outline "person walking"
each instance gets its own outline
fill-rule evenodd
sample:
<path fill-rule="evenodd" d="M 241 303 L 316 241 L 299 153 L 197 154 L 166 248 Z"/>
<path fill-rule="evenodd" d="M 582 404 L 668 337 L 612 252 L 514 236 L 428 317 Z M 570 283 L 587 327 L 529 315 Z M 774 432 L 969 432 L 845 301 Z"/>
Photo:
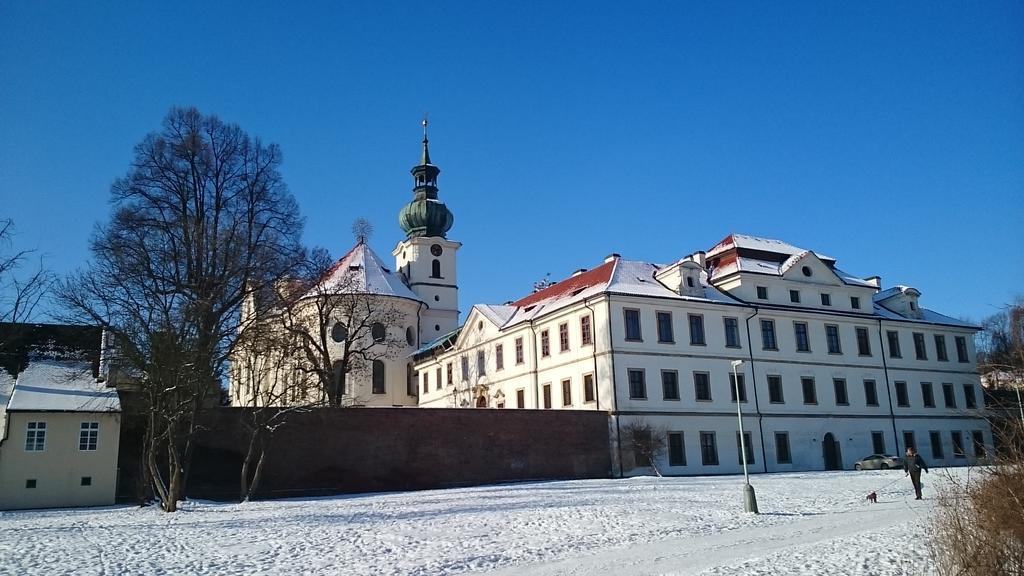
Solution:
<path fill-rule="evenodd" d="M 928 469 L 926 463 L 913 447 L 907 447 L 906 456 L 904 463 L 904 468 L 906 475 L 910 477 L 914 487 L 916 495 L 916 500 L 922 500 L 921 473 L 922 469 L 928 474 Z"/>

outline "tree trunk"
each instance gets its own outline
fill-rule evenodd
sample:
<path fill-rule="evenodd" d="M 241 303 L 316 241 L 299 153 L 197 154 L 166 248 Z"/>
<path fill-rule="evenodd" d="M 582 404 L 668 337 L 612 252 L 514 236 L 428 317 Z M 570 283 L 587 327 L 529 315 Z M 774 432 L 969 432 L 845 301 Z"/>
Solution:
<path fill-rule="evenodd" d="M 261 446 L 259 459 L 256 468 L 249 490 L 249 499 L 257 491 L 261 480 L 267 453 L 269 449 L 269 440 L 267 440 L 267 444 Z"/>
<path fill-rule="evenodd" d="M 251 434 L 247 451 L 241 468 L 240 479 L 240 502 L 244 502 L 249 500 L 252 491 L 252 487 L 249 481 L 249 470 L 255 456 L 257 442 L 260 432 L 260 428 L 254 428 Z"/>

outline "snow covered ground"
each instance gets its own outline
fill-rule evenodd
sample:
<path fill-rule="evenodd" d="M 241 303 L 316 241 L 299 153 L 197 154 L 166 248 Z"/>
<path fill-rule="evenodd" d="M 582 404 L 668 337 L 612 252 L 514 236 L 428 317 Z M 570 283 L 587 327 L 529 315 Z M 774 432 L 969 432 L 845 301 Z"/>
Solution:
<path fill-rule="evenodd" d="M 935 491 L 945 472 L 933 470 L 925 479 L 925 501 L 914 501 L 911 485 L 901 472 L 819 472 L 752 476 L 761 515 L 742 513 L 741 477 L 640 478 L 532 483 L 430 491 L 284 500 L 238 504 L 188 502 L 178 514 L 163 514 L 154 508 L 118 507 L 0 513 L 0 574 L 314 574 L 423 575 L 464 573 L 561 575 L 736 574 L 833 574 L 911 575 L 931 573 L 926 538 Z M 878 504 L 870 505 L 862 499 L 869 491 L 878 490 Z"/>

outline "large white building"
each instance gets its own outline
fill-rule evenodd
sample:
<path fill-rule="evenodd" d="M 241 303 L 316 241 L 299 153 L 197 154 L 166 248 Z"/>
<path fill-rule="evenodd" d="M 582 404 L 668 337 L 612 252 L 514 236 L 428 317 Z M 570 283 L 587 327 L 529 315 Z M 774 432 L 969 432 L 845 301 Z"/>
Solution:
<path fill-rule="evenodd" d="M 748 463 L 758 472 L 851 468 L 856 460 L 873 453 L 899 453 L 912 444 L 934 465 L 954 465 L 984 457 L 992 442 L 974 358 L 974 326 L 918 306 L 919 290 L 899 285 L 883 290 L 879 277 L 860 279 L 837 268 L 835 259 L 779 241 L 732 234 L 710 249 L 662 266 L 611 255 L 599 265 L 506 305 L 474 305 L 460 330 L 423 347 L 416 356 L 420 406 L 604 410 L 610 414 L 613 459 L 618 473 L 629 474 L 637 462 L 622 429 L 639 420 L 667 434 L 667 449 L 657 467 L 666 474 L 737 473 L 741 465 L 732 362 L 738 361 L 739 401 L 744 414 Z"/>
<path fill-rule="evenodd" d="M 412 169 L 415 198 L 400 211 L 399 222 L 406 236 L 392 252 L 396 262 L 392 271 L 362 242 L 341 259 L 324 282 L 344 286 L 348 292 L 392 299 L 402 315 L 379 331 L 404 335 L 400 349 L 349 376 L 351 405 L 386 406 L 599 410 L 608 412 L 616 473 L 628 474 L 637 465 L 622 429 L 641 420 L 667 435 L 667 448 L 657 468 L 667 474 L 734 473 L 741 468 L 735 401 L 745 415 L 748 461 L 758 471 L 779 471 L 851 468 L 856 460 L 873 453 L 900 453 L 911 444 L 934 464 L 960 464 L 985 456 L 993 441 L 985 419 L 972 339 L 977 327 L 918 306 L 919 290 L 901 285 L 883 289 L 879 277 L 858 278 L 837 268 L 835 259 L 779 241 L 732 234 L 706 252 L 698 251 L 667 266 L 625 259 L 614 253 L 598 265 L 505 305 L 474 305 L 460 328 L 455 256 L 461 244 L 446 238 L 454 217 L 437 195 L 438 168 L 431 163 L 425 134 L 421 162 Z M 232 378 L 232 397 L 246 394 L 247 378 Z M 739 361 L 737 387 L 731 381 L 734 361 Z M 323 291 L 306 296 L 314 303 Z"/>

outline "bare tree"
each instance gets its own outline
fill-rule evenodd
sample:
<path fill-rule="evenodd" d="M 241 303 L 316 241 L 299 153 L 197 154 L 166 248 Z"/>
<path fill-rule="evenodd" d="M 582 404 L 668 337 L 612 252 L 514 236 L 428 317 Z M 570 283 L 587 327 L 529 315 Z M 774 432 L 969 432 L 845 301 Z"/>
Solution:
<path fill-rule="evenodd" d="M 33 250 L 19 250 L 13 248 L 14 225 L 11 219 L 0 219 L 0 322 L 15 323 L 24 322 L 32 317 L 39 303 L 51 287 L 53 280 L 52 273 L 44 268 L 41 261 L 36 267 L 22 274 L 22 270 L 28 260 L 33 255 Z"/>
<path fill-rule="evenodd" d="M 650 466 L 658 477 L 662 476 L 657 466 L 657 462 L 665 453 L 667 446 L 667 431 L 662 427 L 653 426 L 643 418 L 632 420 L 622 427 L 626 437 L 627 447 L 632 453 L 636 467 Z"/>
<path fill-rule="evenodd" d="M 325 253 L 319 252 L 306 264 L 307 290 L 297 297 L 284 300 L 280 315 L 282 328 L 292 340 L 295 352 L 295 369 L 303 374 L 323 392 L 330 407 L 366 404 L 366 399 L 358 395 L 356 387 L 349 385 L 350 374 L 373 374 L 374 363 L 394 358 L 405 343 L 405 336 L 399 333 L 405 316 L 390 297 L 369 292 L 358 270 L 340 270 L 343 259 L 330 266 L 326 266 Z M 361 241 L 356 249 L 362 248 Z"/>
<path fill-rule="evenodd" d="M 59 295 L 72 319 L 103 324 L 113 332 L 120 356 L 137 382 L 147 422 L 145 459 L 151 482 L 164 510 L 174 512 L 183 493 L 198 411 L 218 398 L 227 358 L 239 335 L 240 307 L 249 292 L 263 289 L 291 272 L 303 253 L 299 241 L 302 225 L 297 206 L 278 172 L 282 157 L 277 145 L 264 145 L 238 128 L 190 108 L 174 108 L 167 114 L 160 132 L 150 134 L 136 147 L 128 174 L 112 185 L 113 212 L 108 223 L 97 228 L 91 241 L 92 261 L 86 270 L 73 274 L 60 284 Z"/>

